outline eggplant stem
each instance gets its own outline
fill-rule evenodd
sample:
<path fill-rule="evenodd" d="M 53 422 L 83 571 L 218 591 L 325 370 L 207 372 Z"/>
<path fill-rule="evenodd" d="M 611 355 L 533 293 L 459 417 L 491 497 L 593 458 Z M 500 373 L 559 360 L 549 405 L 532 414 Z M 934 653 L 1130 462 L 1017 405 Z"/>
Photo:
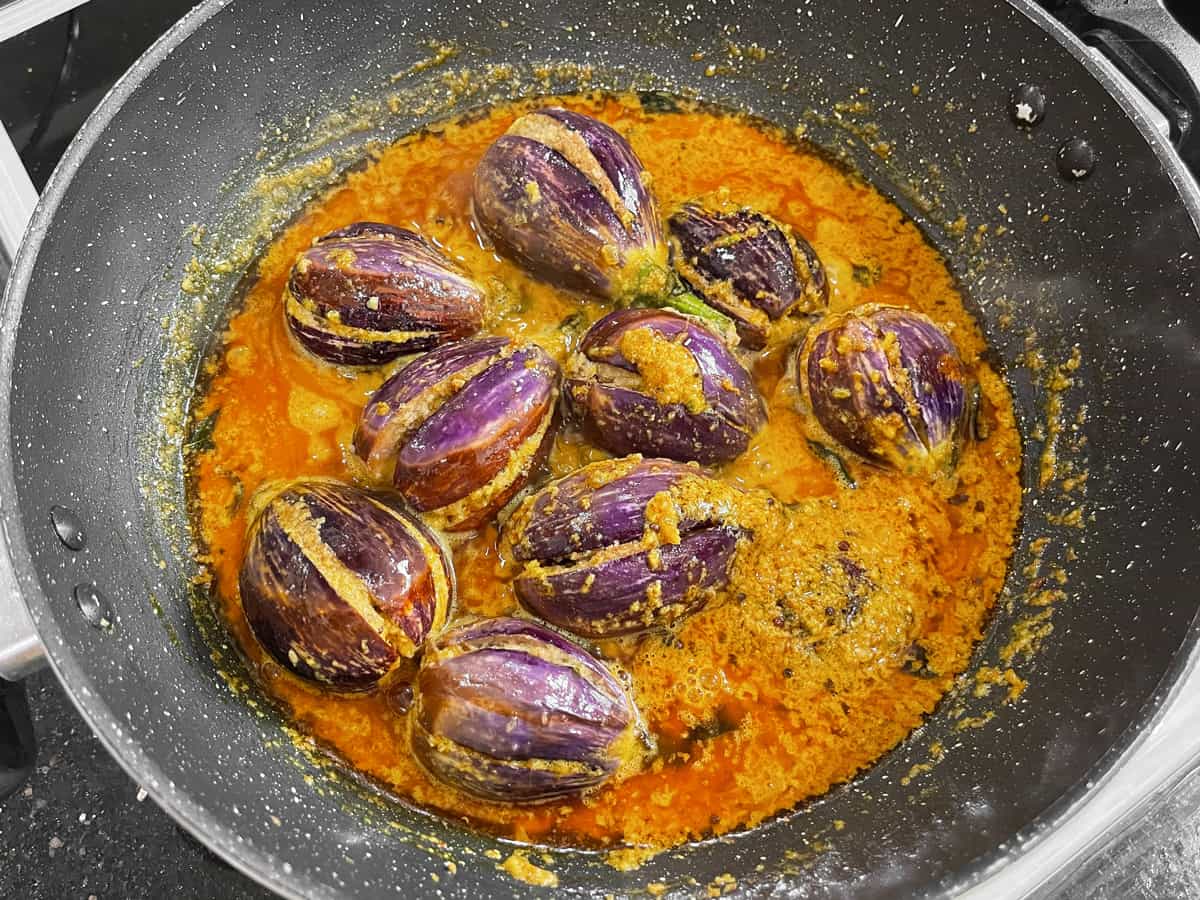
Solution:
<path fill-rule="evenodd" d="M 684 291 L 679 293 L 675 293 L 662 298 L 662 304 L 675 309 L 683 314 L 702 319 L 716 324 L 722 328 L 733 328 L 733 323 L 730 318 L 707 304 L 691 292 Z"/>
<path fill-rule="evenodd" d="M 647 262 L 638 270 L 630 291 L 631 301 L 629 305 L 638 307 L 671 308 L 683 314 L 700 320 L 712 327 L 728 339 L 732 334 L 734 346 L 737 342 L 736 330 L 733 320 L 707 304 L 699 297 L 687 289 L 676 273 L 654 262 Z"/>
<path fill-rule="evenodd" d="M 737 331 L 732 319 L 706 304 L 690 291 L 658 297 L 640 297 L 631 305 L 641 307 L 668 308 L 699 321 L 720 336 L 726 345 L 736 348 L 739 340 Z"/>

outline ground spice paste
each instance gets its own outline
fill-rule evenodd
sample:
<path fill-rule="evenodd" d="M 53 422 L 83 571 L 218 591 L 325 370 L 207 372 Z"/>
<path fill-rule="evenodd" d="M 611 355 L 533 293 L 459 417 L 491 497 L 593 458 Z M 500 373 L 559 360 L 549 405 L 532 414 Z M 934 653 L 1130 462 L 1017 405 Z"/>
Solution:
<path fill-rule="evenodd" d="M 730 588 L 720 599 L 668 629 L 600 643 L 595 650 L 625 667 L 657 752 L 641 772 L 579 800 L 525 808 L 480 802 L 429 779 L 411 758 L 405 723 L 380 696 L 330 694 L 283 671 L 258 647 L 242 615 L 237 588 L 250 496 L 265 481 L 311 475 L 355 478 L 352 431 L 368 395 L 401 363 L 357 372 L 331 366 L 298 351 L 285 326 L 280 301 L 289 268 L 313 239 L 357 219 L 412 227 L 451 253 L 491 294 L 484 331 L 534 340 L 561 362 L 606 307 L 537 282 L 480 245 L 469 216 L 472 170 L 488 145 L 531 105 L 512 104 L 401 139 L 316 202 L 266 250 L 252 286 L 210 359 L 193 415 L 208 437 L 189 463 L 191 508 L 223 614 L 267 692 L 282 703 L 298 726 L 337 756 L 407 800 L 516 839 L 589 846 L 660 848 L 756 824 L 855 775 L 904 738 L 934 706 L 966 664 L 1003 581 L 1018 516 L 1020 447 L 1008 389 L 981 357 L 985 344 L 941 258 L 900 210 L 862 180 L 778 130 L 703 108 L 643 108 L 636 96 L 574 96 L 553 101 L 599 117 L 626 135 L 651 175 L 662 212 L 688 199 L 713 196 L 753 206 L 791 225 L 810 241 L 829 273 L 832 311 L 870 302 L 917 308 L 945 327 L 982 386 L 982 441 L 969 442 L 953 475 L 929 480 L 848 462 L 852 484 L 808 443 L 782 349 L 757 355 L 752 371 L 769 409 L 769 422 L 738 460 L 716 470 L 723 481 L 749 490 L 744 516 L 756 538 L 737 555 Z M 492 525 L 454 549 L 459 589 L 457 614 L 495 615 L 519 610 Z M 567 431 L 557 437 L 547 479 L 607 455 Z"/>

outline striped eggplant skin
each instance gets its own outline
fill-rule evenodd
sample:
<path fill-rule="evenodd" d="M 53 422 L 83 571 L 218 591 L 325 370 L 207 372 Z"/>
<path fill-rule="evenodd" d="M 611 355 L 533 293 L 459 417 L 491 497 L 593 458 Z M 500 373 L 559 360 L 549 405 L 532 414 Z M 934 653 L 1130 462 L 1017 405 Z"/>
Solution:
<path fill-rule="evenodd" d="M 544 802 L 589 791 L 640 761 L 637 711 L 628 693 L 612 671 L 583 648 L 536 622 L 510 617 L 463 622 L 432 641 L 421 662 L 409 720 L 411 745 L 416 758 L 431 776 L 473 796 L 495 802 L 519 804 Z"/>
<path fill-rule="evenodd" d="M 275 660 L 299 676 L 336 691 L 362 691 L 374 687 L 383 677 L 409 670 L 427 637 L 443 629 L 452 609 L 455 592 L 454 575 L 447 553 L 429 528 L 393 496 L 371 493 L 333 479 L 311 478 L 268 487 L 256 499 L 257 513 L 251 525 L 238 581 L 244 614 L 259 643 Z"/>
<path fill-rule="evenodd" d="M 625 138 L 609 126 L 589 116 L 549 106 L 521 117 L 487 150 L 476 168 L 473 189 L 474 216 L 483 232 L 501 254 L 513 260 L 539 278 L 560 287 L 626 303 L 642 295 L 663 294 L 669 287 L 668 251 L 643 166 Z"/>
<path fill-rule="evenodd" d="M 710 464 L 731 461 L 746 450 L 753 436 L 766 422 L 766 406 L 751 376 L 717 334 L 695 320 L 666 309 L 622 309 L 604 316 L 594 324 L 566 365 L 565 395 L 571 413 L 594 441 L 619 456 L 635 453 Z"/>
<path fill-rule="evenodd" d="M 354 439 L 355 451 L 366 463 L 371 476 L 382 483 L 390 480 L 399 493 L 434 525 L 450 532 L 479 528 L 515 496 L 542 467 L 554 440 L 560 373 L 556 362 L 537 345 L 490 337 L 441 346 L 400 369 L 375 392 L 365 406 Z"/>
<path fill-rule="evenodd" d="M 742 345 L 754 351 L 768 346 L 773 324 L 786 316 L 819 312 L 827 306 L 829 288 L 823 266 L 810 244 L 784 224 L 753 208 L 714 210 L 693 202 L 683 204 L 667 221 L 673 264 L 685 284 L 701 299 L 733 320 Z"/>
<path fill-rule="evenodd" d="M 506 523 L 505 532 L 514 559 L 521 562 L 536 560 L 557 560 L 641 539 L 646 529 L 646 509 L 655 496 L 668 491 L 690 477 L 703 477 L 707 474 L 697 466 L 666 459 L 648 459 L 633 456 L 618 460 L 604 460 L 584 467 L 560 479 L 528 498 Z M 677 527 L 688 531 L 697 524 L 686 510 Z"/>
<path fill-rule="evenodd" d="M 924 314 L 898 307 L 869 304 L 829 317 L 811 330 L 797 354 L 796 369 L 802 411 L 812 415 L 831 440 L 874 464 L 909 474 L 929 475 L 953 470 L 969 433 L 974 407 L 975 382 L 946 332 Z"/>
<path fill-rule="evenodd" d="M 732 528 L 716 527 L 700 529 L 682 537 L 679 543 L 651 549 L 621 548 L 629 551 L 627 555 L 611 554 L 561 566 L 526 566 L 524 574 L 513 583 L 522 606 L 536 616 L 575 634 L 592 638 L 605 638 L 640 632 L 656 626 L 668 624 L 699 610 L 716 591 L 728 584 L 728 574 L 739 540 L 739 533 Z"/>
<path fill-rule="evenodd" d="M 325 235 L 301 255 L 293 267 L 284 295 L 284 313 L 292 334 L 305 349 L 327 362 L 345 365 L 376 365 L 474 334 L 483 325 L 484 293 L 456 263 L 413 231 L 379 223 L 359 222 Z"/>
<path fill-rule="evenodd" d="M 591 464 L 527 497 L 503 526 L 502 553 L 520 566 L 512 586 L 524 609 L 562 629 L 590 638 L 612 637 L 666 625 L 698 610 L 726 584 L 734 555 L 746 532 L 730 521 L 726 492 L 731 491 L 698 467 L 664 459 L 645 459 L 635 456 Z"/>

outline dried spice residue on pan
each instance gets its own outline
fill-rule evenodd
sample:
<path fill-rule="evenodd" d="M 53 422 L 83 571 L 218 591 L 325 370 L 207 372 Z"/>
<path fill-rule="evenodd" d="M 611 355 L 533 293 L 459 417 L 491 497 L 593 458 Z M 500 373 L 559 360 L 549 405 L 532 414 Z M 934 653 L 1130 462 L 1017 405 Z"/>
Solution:
<path fill-rule="evenodd" d="M 400 140 L 309 207 L 262 255 L 256 281 L 230 322 L 194 415 L 211 423 L 211 449 L 194 456 L 196 510 L 214 586 L 225 616 L 267 692 L 287 706 L 298 727 L 360 771 L 404 797 L 515 838 L 602 847 L 662 847 L 750 826 L 854 776 L 916 728 L 966 666 L 1003 581 L 1020 503 L 1020 442 L 1006 386 L 984 359 L 985 345 L 944 262 L 909 219 L 861 179 L 774 129 L 686 104 L 600 96 L 564 98 L 570 105 L 599 115 L 627 136 L 650 171 L 662 207 L 723 191 L 790 224 L 809 239 L 828 269 L 833 310 L 874 302 L 917 308 L 950 327 L 961 356 L 980 375 L 987 439 L 968 445 L 954 476 L 931 480 L 895 475 L 849 460 L 844 480 L 809 446 L 787 382 L 785 353 L 764 354 L 752 373 L 769 407 L 770 423 L 721 477 L 760 499 L 743 512 L 760 541 L 736 562 L 736 591 L 668 630 L 604 642 L 598 648 L 631 670 L 639 705 L 657 740 L 658 755 L 643 772 L 584 799 L 526 809 L 472 800 L 428 779 L 412 761 L 402 720 L 376 695 L 330 697 L 299 682 L 263 655 L 242 620 L 236 589 L 248 498 L 264 480 L 309 475 L 352 477 L 350 434 L 364 400 L 388 372 L 345 373 L 300 356 L 288 340 L 278 303 L 290 263 L 313 238 L 356 219 L 414 225 L 492 287 L 491 330 L 535 341 L 561 360 L 604 307 L 537 283 L 478 245 L 466 215 L 471 172 L 482 151 L 523 107 L 506 106 Z M 514 610 L 516 603 L 491 527 L 456 550 L 461 610 L 492 615 Z M 602 454 L 567 433 L 555 446 L 550 467 L 559 475 Z"/>
<path fill-rule="evenodd" d="M 1020 599 L 1025 611 L 1013 625 L 1009 640 L 1000 648 L 999 659 L 1006 666 L 1034 656 L 1043 641 L 1053 632 L 1053 607 L 1068 598 L 1068 568 L 1086 537 L 1088 469 L 1080 464 L 1087 441 L 1082 429 L 1089 413 L 1085 404 L 1074 402 L 1072 392 L 1083 362 L 1080 349 L 1076 345 L 1057 363 L 1048 360 L 1035 333 L 1027 334 L 1025 364 L 1041 382 L 1045 399 L 1042 421 L 1036 423 L 1029 437 L 1040 446 L 1034 482 L 1041 502 L 1047 506 L 1045 533 L 1027 534 L 1029 560 L 1021 572 L 1025 583 Z"/>

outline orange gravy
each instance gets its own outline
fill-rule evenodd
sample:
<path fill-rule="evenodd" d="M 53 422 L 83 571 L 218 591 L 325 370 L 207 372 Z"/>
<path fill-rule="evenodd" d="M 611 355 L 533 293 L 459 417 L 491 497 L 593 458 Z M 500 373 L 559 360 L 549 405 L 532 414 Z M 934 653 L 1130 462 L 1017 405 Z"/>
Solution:
<path fill-rule="evenodd" d="M 401 139 L 309 206 L 261 257 L 255 282 L 207 364 L 205 387 L 193 406 L 197 422 L 216 413 L 209 448 L 190 460 L 191 508 L 223 615 L 267 693 L 281 702 L 297 725 L 342 760 L 407 800 L 514 838 L 579 845 L 665 847 L 755 824 L 854 776 L 903 739 L 935 705 L 967 663 L 1003 581 L 1020 507 L 1020 445 L 1007 388 L 980 357 L 985 343 L 942 259 L 898 209 L 861 179 L 772 129 L 713 111 L 646 112 L 634 97 L 571 97 L 555 101 L 598 116 L 627 136 L 648 170 L 663 215 L 685 200 L 719 192 L 788 223 L 811 242 L 828 270 L 834 311 L 870 301 L 914 307 L 946 326 L 981 385 L 988 438 L 967 446 L 955 474 L 929 482 L 850 462 L 856 488 L 845 487 L 806 443 L 780 351 L 757 355 L 751 369 L 769 405 L 770 422 L 740 459 L 718 471 L 730 483 L 769 490 L 781 507 L 734 566 L 737 589 L 666 631 L 606 642 L 596 648 L 631 672 L 636 702 L 659 750 L 642 772 L 578 800 L 525 808 L 480 802 L 427 778 L 410 757 L 404 723 L 377 695 L 336 695 L 303 682 L 275 665 L 251 636 L 240 608 L 237 583 L 251 494 L 265 481 L 320 474 L 350 479 L 351 435 L 367 396 L 398 364 L 352 373 L 308 357 L 291 343 L 280 307 L 289 267 L 315 237 L 360 219 L 414 228 L 444 248 L 493 293 L 486 331 L 532 339 L 561 361 L 573 348 L 583 329 L 559 326 L 576 311 L 593 322 L 607 307 L 537 282 L 481 246 L 469 223 L 471 173 L 486 147 L 529 105 L 516 104 Z M 459 615 L 516 612 L 509 570 L 499 558 L 494 526 L 456 547 Z M 847 547 L 876 589 L 850 625 L 832 624 L 822 594 L 822 562 Z M 567 432 L 558 437 L 548 473 L 558 477 L 605 454 Z"/>

